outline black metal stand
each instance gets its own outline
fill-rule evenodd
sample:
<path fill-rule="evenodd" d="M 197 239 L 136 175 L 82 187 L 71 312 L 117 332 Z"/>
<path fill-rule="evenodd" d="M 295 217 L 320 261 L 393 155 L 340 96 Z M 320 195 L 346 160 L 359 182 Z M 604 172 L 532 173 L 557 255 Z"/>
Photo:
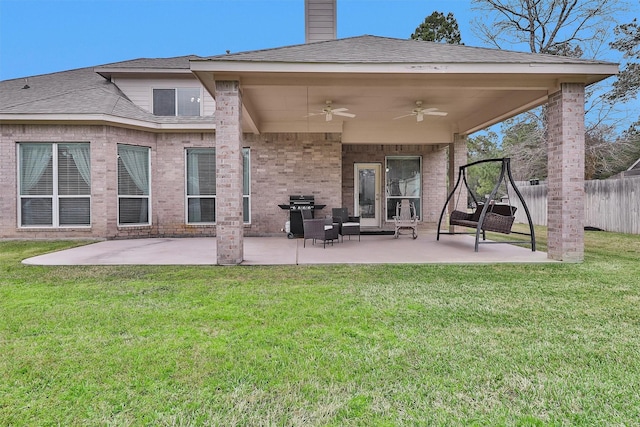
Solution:
<path fill-rule="evenodd" d="M 512 175 L 510 165 L 510 158 L 499 158 L 495 159 L 486 159 L 467 164 L 459 167 L 459 171 L 458 178 L 454 187 L 446 200 L 439 218 L 437 230 L 437 241 L 441 235 L 464 234 L 475 234 L 475 252 L 478 252 L 478 247 L 480 243 L 501 243 L 524 244 L 530 244 L 532 251 L 536 251 L 535 234 L 534 229 L 530 213 L 522 195 L 515 184 Z M 443 218 L 449 204 L 459 187 L 462 181 L 477 208 L 479 204 L 471 191 L 470 191 L 466 177 L 466 171 L 469 167 L 488 162 L 501 162 L 501 170 L 500 175 L 488 199 L 484 204 L 474 233 L 456 233 L 452 231 L 446 232 L 441 231 L 441 226 Z M 489 242 L 485 242 L 485 231 L 483 227 L 486 215 L 490 208 L 490 201 L 494 200 L 501 183 L 506 177 L 514 190 L 526 214 L 529 226 L 530 233 L 512 232 L 510 233 L 528 236 L 531 238 L 527 241 L 511 241 Z M 483 242 L 479 242 L 482 234 Z"/>

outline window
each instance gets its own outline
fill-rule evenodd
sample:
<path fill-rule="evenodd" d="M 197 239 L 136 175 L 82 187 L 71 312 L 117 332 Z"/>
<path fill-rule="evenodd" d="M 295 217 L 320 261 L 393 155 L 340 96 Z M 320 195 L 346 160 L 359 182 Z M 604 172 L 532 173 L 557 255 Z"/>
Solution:
<path fill-rule="evenodd" d="M 178 88 L 176 89 L 153 89 L 153 114 L 159 116 L 200 116 L 201 94 L 200 88 Z"/>
<path fill-rule="evenodd" d="M 118 225 L 150 225 L 150 149 L 147 147 L 124 145 L 118 145 Z"/>
<path fill-rule="evenodd" d="M 215 223 L 216 169 L 215 149 L 203 148 L 187 149 L 187 223 Z"/>
<path fill-rule="evenodd" d="M 19 169 L 18 174 L 19 196 L 19 219 L 21 227 L 46 226 L 54 227 L 77 226 L 89 226 L 91 222 L 90 214 L 91 186 L 90 143 L 19 143 Z"/>
<path fill-rule="evenodd" d="M 421 217 L 421 199 L 422 195 L 421 186 L 421 156 L 386 157 L 386 167 L 385 182 L 386 192 L 387 220 L 392 221 L 396 211 L 396 204 L 403 199 L 408 199 L 415 204 L 417 217 Z"/>
<path fill-rule="evenodd" d="M 194 224 L 215 223 L 216 217 L 216 157 L 214 148 L 192 148 L 186 150 L 186 187 L 187 223 Z M 243 148 L 243 223 L 250 223 L 250 148 Z"/>
<path fill-rule="evenodd" d="M 250 209 L 251 205 L 250 200 L 250 152 L 249 148 L 243 148 L 243 223 L 250 223 Z"/>

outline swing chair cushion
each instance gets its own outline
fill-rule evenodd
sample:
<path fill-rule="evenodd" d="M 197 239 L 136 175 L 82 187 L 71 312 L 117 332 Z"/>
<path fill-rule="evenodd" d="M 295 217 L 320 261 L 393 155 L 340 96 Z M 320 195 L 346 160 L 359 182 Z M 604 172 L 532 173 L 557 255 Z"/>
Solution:
<path fill-rule="evenodd" d="M 499 232 L 497 233 L 510 234 L 511 232 L 511 228 L 513 224 L 514 220 L 514 216 L 508 215 L 503 215 L 493 212 L 487 212 L 485 216 L 482 228 L 484 231 Z"/>
<path fill-rule="evenodd" d="M 458 210 L 454 210 L 451 214 L 450 217 L 450 221 L 451 225 L 462 225 L 457 223 L 460 221 L 472 221 L 472 216 L 476 213 L 466 213 Z M 477 219 L 473 222 L 477 223 Z M 480 211 L 481 210 L 476 210 L 476 212 Z M 479 214 L 478 217 L 479 219 Z"/>
<path fill-rule="evenodd" d="M 485 216 L 482 228 L 485 231 L 499 232 L 505 234 L 510 234 L 514 219 L 515 212 L 517 208 L 513 206 L 496 204 L 490 207 Z M 472 213 L 466 213 L 461 211 L 455 210 L 450 214 L 450 225 L 455 225 L 473 228 L 477 228 L 482 209 L 482 204 Z"/>

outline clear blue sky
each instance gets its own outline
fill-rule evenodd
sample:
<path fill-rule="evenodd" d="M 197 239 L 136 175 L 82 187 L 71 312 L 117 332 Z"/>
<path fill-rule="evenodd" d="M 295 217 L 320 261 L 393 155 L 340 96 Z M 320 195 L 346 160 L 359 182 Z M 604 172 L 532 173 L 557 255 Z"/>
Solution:
<path fill-rule="evenodd" d="M 204 56 L 222 54 L 227 50 L 234 52 L 276 47 L 304 43 L 304 0 L 0 0 L 0 81 L 145 57 L 169 57 L 193 54 Z M 338 0 L 338 38 L 367 34 L 407 39 L 425 17 L 436 11 L 453 13 L 459 25 L 463 41 L 466 45 L 483 46 L 471 30 L 470 21 L 478 14 L 471 9 L 471 0 Z M 629 10 L 620 20 L 627 22 L 640 15 L 640 3 L 636 0 L 628 0 Z M 607 48 L 606 41 L 599 59 L 620 62 L 620 53 Z M 625 110 L 635 118 L 636 108 L 627 105 Z"/>
<path fill-rule="evenodd" d="M 227 50 L 235 52 L 304 43 L 304 0 L 0 0 L 0 80 L 29 76 L 144 57 L 168 57 L 192 54 L 204 56 L 222 54 Z M 338 37 L 358 36 L 365 34 L 403 38 L 407 38 L 426 17 L 436 10 L 444 13 L 453 12 L 458 21 L 465 44 L 472 45 L 472 35 L 469 29 L 470 0 L 338 0 Z"/>
<path fill-rule="evenodd" d="M 192 54 L 204 56 L 222 54 L 227 50 L 235 52 L 304 43 L 304 0 L 0 0 L 0 80 L 30 76 L 144 57 L 168 57 Z M 402 38 L 407 38 L 424 19 L 434 11 L 452 12 L 458 21 L 464 44 L 478 46 L 482 45 L 471 31 L 470 21 L 474 15 L 469 0 L 338 0 L 338 37 L 358 36 L 365 34 Z M 630 12 L 629 19 L 640 14 L 640 7 Z M 614 57 L 601 59 L 618 60 Z"/>

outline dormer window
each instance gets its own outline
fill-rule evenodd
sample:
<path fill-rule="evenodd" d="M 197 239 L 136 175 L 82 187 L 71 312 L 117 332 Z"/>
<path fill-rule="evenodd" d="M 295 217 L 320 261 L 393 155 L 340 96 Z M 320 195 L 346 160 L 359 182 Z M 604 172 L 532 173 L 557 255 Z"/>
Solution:
<path fill-rule="evenodd" d="M 159 116 L 200 116 L 201 112 L 201 92 L 200 88 L 177 88 L 173 89 L 153 89 L 153 114 Z"/>

